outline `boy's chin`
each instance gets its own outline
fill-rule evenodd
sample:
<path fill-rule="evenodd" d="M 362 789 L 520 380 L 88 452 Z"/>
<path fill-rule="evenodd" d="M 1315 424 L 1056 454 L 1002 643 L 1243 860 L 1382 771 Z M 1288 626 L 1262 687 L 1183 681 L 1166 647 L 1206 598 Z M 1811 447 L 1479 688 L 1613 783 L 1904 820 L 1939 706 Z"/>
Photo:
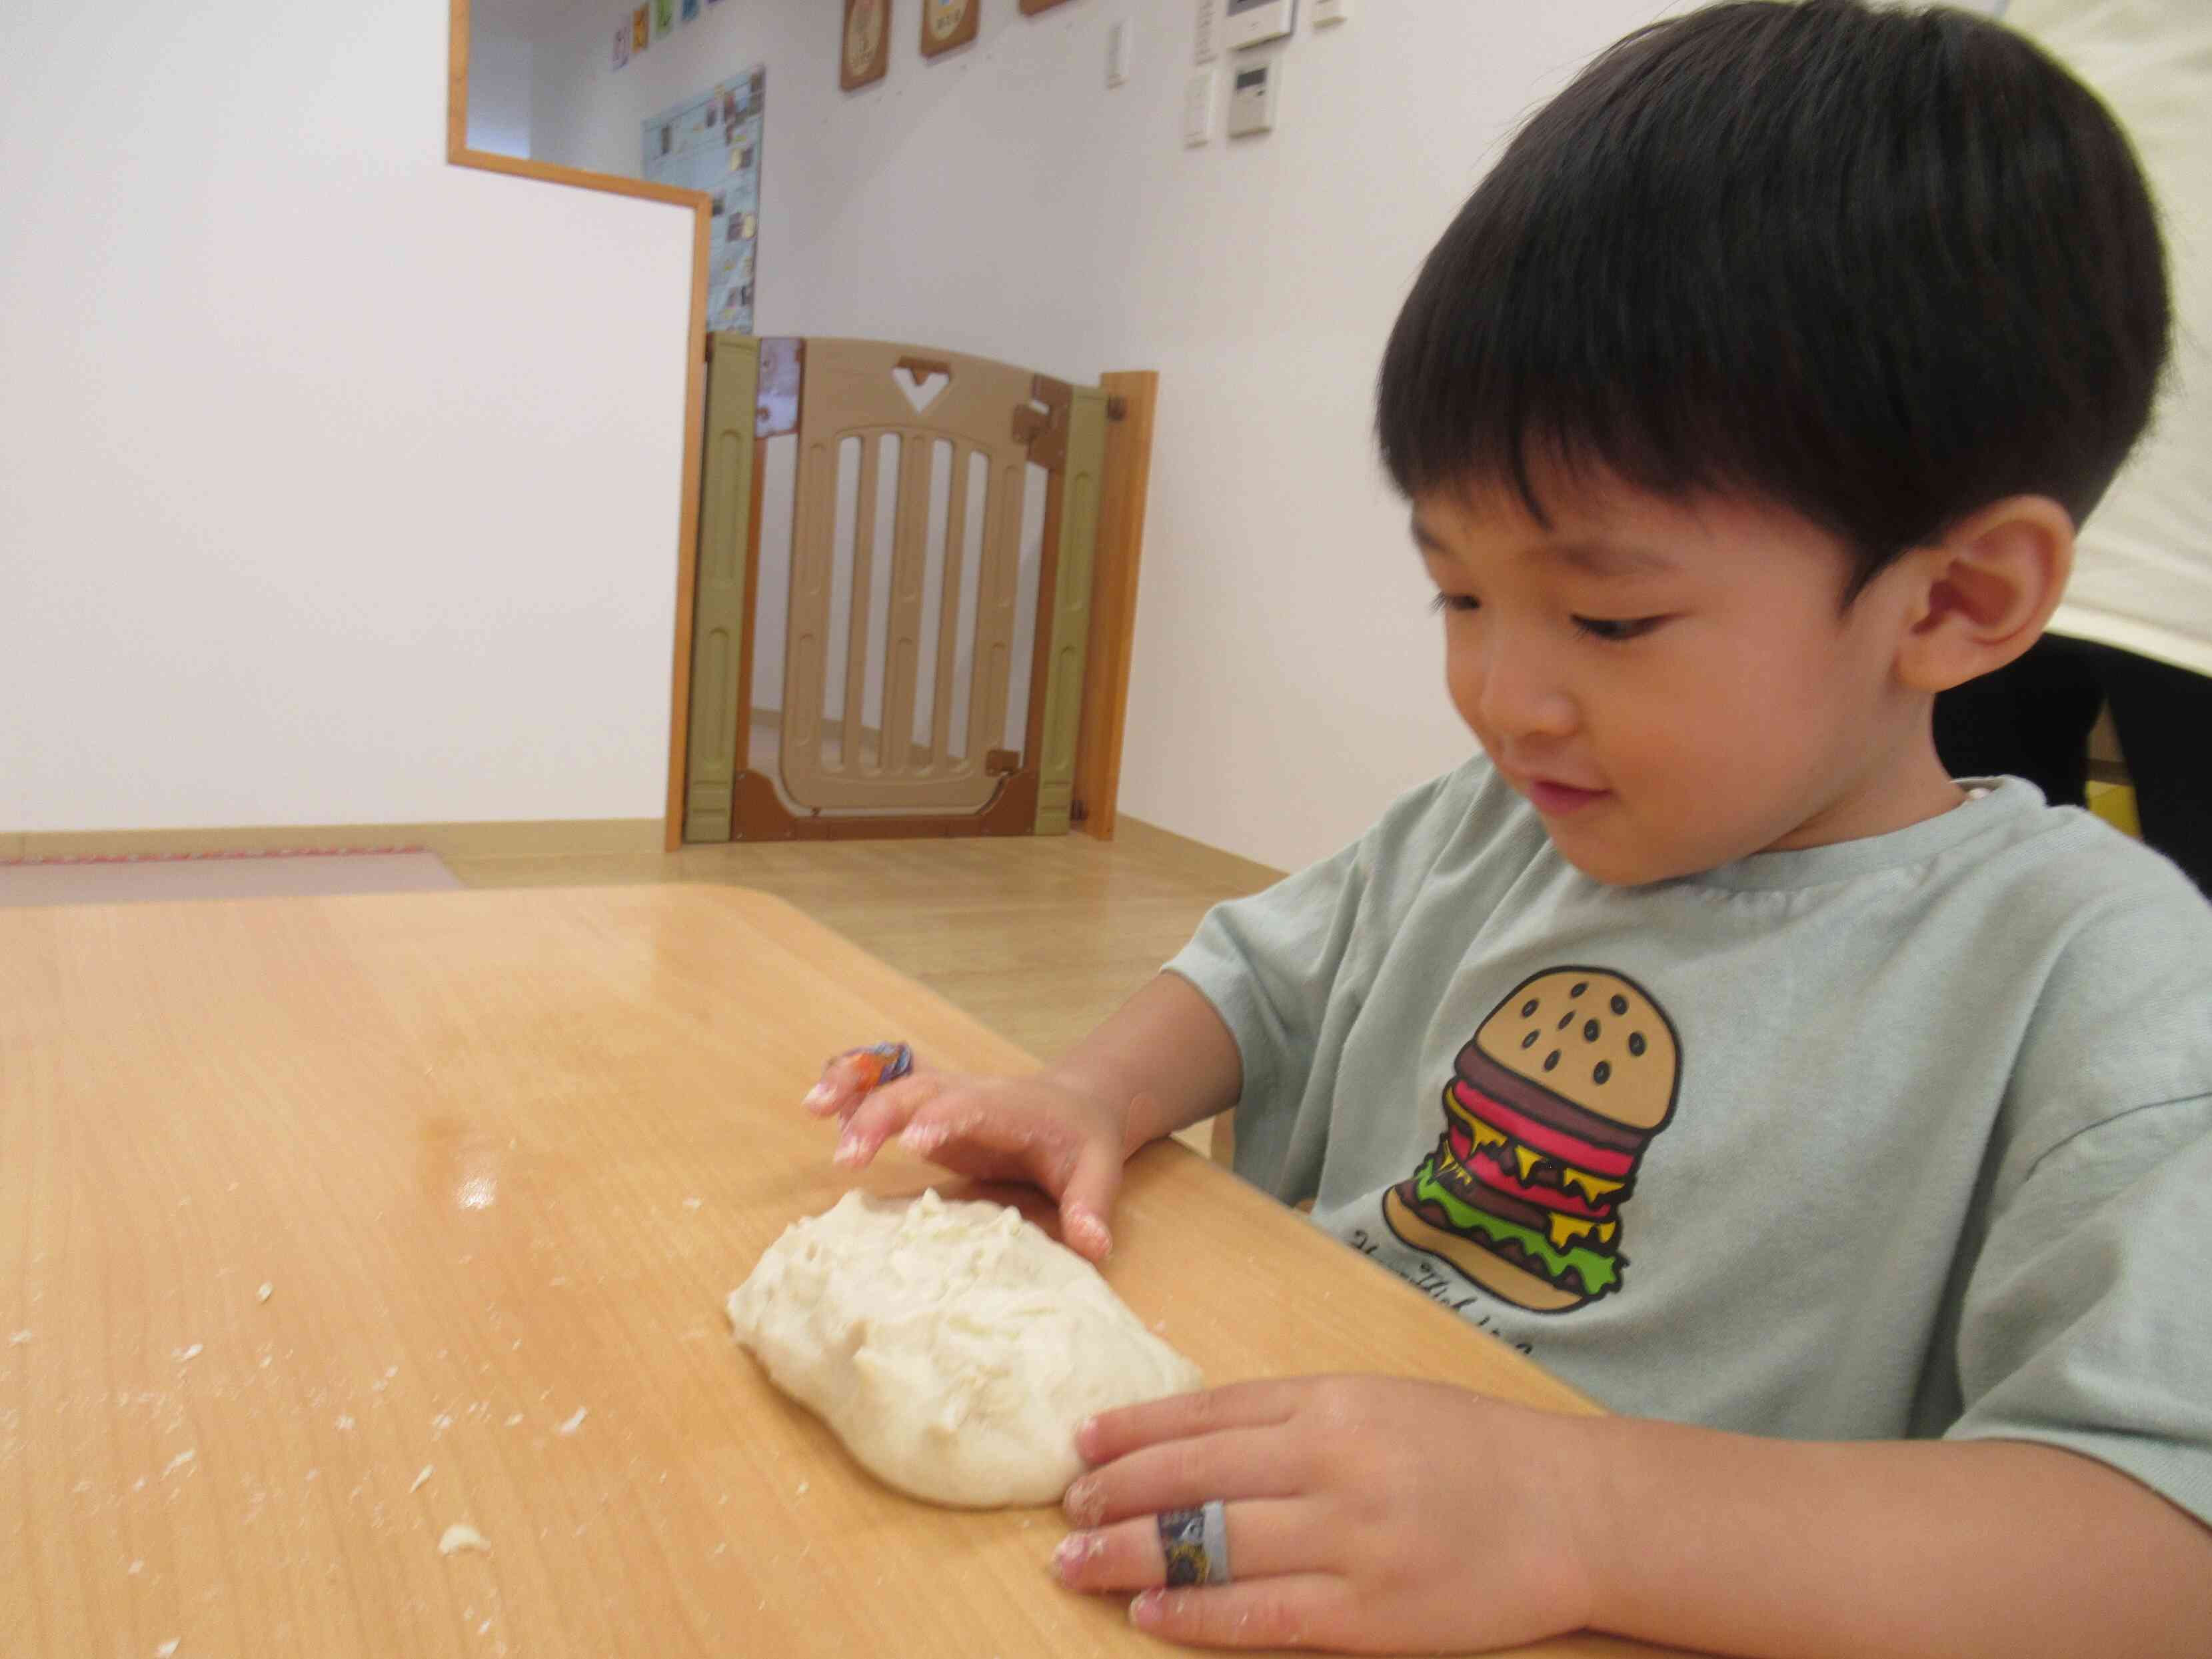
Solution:
<path fill-rule="evenodd" d="M 1575 826 L 1559 826 L 1547 823 L 1546 829 L 1554 849 L 1577 871 L 1603 885 L 1625 888 L 1645 885 L 1702 872 L 1726 860 L 1703 861 L 1677 848 L 1670 858 L 1666 851 L 1630 840 L 1616 842 L 1610 838 L 1578 832 Z"/>
<path fill-rule="evenodd" d="M 1562 848 L 1563 856 L 1579 872 L 1601 884 L 1626 889 L 1656 884 L 1693 872 L 1690 870 L 1632 860 L 1591 860 L 1570 855 Z"/>

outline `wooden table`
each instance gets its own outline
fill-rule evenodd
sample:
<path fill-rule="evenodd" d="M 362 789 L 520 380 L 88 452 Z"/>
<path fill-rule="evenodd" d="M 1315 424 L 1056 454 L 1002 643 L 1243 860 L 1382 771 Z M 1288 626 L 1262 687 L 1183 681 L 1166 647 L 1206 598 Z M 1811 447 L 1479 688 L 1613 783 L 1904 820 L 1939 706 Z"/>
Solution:
<path fill-rule="evenodd" d="M 814 1419 L 779 1396 L 730 1339 L 721 1303 L 787 1223 L 830 1206 L 847 1183 L 797 1100 L 833 1050 L 899 1034 L 940 1064 L 1014 1070 L 1025 1055 L 780 902 L 733 889 L 668 887 L 0 910 L 0 1653 L 12 1655 L 438 1655 L 1115 1654 L 1160 1650 L 1127 1628 L 1121 1605 L 1060 1590 L 1045 1564 L 1063 1528 L 1053 1511 L 963 1514 L 922 1506 L 874 1484 Z M 1215 1380 L 1385 1365 L 1571 1410 L 1580 1402 L 1516 1356 L 1180 1146 L 1159 1145 L 1135 1160 L 1118 1218 L 1114 1285 Z M 874 1191 L 914 1192 L 932 1176 L 895 1153 L 865 1178 Z M 440 1553 L 454 1523 L 477 1528 L 490 1551 Z M 1589 1656 L 1651 1650 L 1585 1638 L 1544 1650 Z"/>

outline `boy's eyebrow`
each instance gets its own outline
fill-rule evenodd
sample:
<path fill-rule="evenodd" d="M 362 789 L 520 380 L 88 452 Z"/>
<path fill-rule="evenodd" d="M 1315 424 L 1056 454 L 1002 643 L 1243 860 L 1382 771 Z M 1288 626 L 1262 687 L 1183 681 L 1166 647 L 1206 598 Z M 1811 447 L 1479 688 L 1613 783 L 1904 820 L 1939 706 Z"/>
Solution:
<path fill-rule="evenodd" d="M 1674 561 L 1652 549 L 1594 541 L 1577 541 L 1547 545 L 1535 550 L 1546 552 L 1576 568 L 1597 575 L 1622 575 L 1672 571 L 1679 568 Z"/>
<path fill-rule="evenodd" d="M 1602 576 L 1670 572 L 1679 568 L 1674 560 L 1656 550 L 1644 547 L 1583 539 L 1555 543 L 1540 542 L 1527 550 L 1531 554 L 1551 556 L 1584 572 Z M 1451 549 L 1416 514 L 1411 519 L 1411 537 L 1418 550 L 1425 557 L 1451 558 Z"/>

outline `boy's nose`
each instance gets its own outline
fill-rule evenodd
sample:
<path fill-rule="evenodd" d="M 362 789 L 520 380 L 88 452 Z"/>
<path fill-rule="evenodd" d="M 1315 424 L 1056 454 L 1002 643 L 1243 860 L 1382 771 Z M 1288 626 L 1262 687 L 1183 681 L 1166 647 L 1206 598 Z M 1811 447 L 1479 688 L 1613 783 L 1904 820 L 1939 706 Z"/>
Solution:
<path fill-rule="evenodd" d="M 1577 717 L 1574 702 L 1538 653 L 1492 647 L 1469 667 L 1473 678 L 1461 702 L 1482 730 L 1504 739 L 1565 736 L 1574 730 Z"/>

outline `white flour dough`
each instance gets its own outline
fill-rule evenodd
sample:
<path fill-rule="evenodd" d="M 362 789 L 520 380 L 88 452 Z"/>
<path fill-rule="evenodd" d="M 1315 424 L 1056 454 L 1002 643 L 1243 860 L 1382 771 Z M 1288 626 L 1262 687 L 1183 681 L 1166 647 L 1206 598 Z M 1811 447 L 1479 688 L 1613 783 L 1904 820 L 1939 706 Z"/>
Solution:
<path fill-rule="evenodd" d="M 790 1225 L 727 1302 L 737 1336 L 780 1388 L 823 1418 L 858 1461 L 890 1485 L 925 1500 L 969 1508 L 1054 1504 L 1081 1468 L 1074 1433 L 1088 1415 L 1201 1387 L 1199 1370 L 1144 1327 L 1091 1265 L 1008 1207 L 988 1202 L 945 1202 L 931 1189 L 908 1203 L 848 1193 L 828 1212 Z"/>

